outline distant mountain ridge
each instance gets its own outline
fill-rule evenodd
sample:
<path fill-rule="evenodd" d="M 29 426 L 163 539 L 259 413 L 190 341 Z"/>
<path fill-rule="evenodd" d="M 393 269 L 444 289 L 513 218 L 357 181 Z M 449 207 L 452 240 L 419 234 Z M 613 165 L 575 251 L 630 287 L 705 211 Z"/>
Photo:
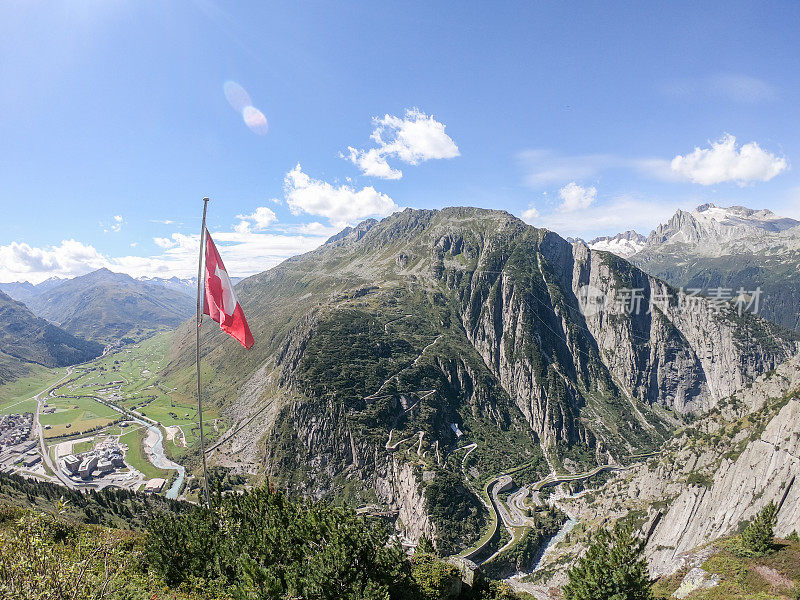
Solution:
<path fill-rule="evenodd" d="M 178 278 L 176 275 L 168 278 L 141 276 L 136 279 L 149 284 L 158 285 L 193 297 L 196 295 L 197 281 L 196 277 L 188 278 Z"/>
<path fill-rule="evenodd" d="M 141 276 L 136 279 L 146 283 L 157 285 L 183 293 L 194 298 L 196 297 L 197 287 L 197 277 L 183 278 L 179 278 L 175 276 L 167 278 Z M 231 281 L 234 285 L 243 279 L 242 277 L 230 277 Z"/>
<path fill-rule="evenodd" d="M 22 303 L 14 300 L 4 293 L 0 291 L 0 384 L 25 375 L 30 370 L 30 364 L 36 364 L 48 367 L 61 367 L 86 361 L 99 356 L 104 348 L 101 344 L 81 339 L 35 315 Z"/>
<path fill-rule="evenodd" d="M 66 281 L 66 279 L 52 277 L 35 285 L 26 281 L 4 283 L 0 283 L 0 290 L 15 300 L 25 303 L 32 298 Z"/>
<path fill-rule="evenodd" d="M 107 269 L 101 269 L 85 275 L 64 281 L 29 299 L 27 304 L 34 313 L 60 326 L 70 333 L 106 344 L 116 342 L 125 337 L 137 339 L 154 332 L 174 328 L 193 314 L 193 301 L 187 294 L 158 284 L 137 280 L 125 274 L 115 273 Z"/>
<path fill-rule="evenodd" d="M 740 206 L 719 207 L 711 203 L 705 203 L 689 213 L 680 210 L 665 224 L 660 225 L 647 237 L 647 246 L 659 246 L 683 243 L 701 247 L 697 249 L 708 254 L 719 254 L 727 243 L 736 247 L 741 247 L 745 239 L 769 237 L 799 226 L 800 221 L 785 217 L 781 217 L 768 210 L 755 210 Z M 800 235 L 800 229 L 796 233 Z"/>
<path fill-rule="evenodd" d="M 761 289 L 759 311 L 763 316 L 788 328 L 800 330 L 800 221 L 779 216 L 768 210 L 755 210 L 741 206 L 721 207 L 711 204 L 703 204 L 691 212 L 679 211 L 666 223 L 659 226 L 648 237 L 644 248 L 629 258 L 632 262 L 647 272 L 679 287 L 700 289 L 705 291 L 724 290 L 726 294 L 736 294 L 740 289 L 750 293 Z"/>
<path fill-rule="evenodd" d="M 606 236 L 598 237 L 590 241 L 587 245 L 594 250 L 608 251 L 624 258 L 630 257 L 644 248 L 647 238 L 633 230 L 629 230 L 612 236 Z"/>

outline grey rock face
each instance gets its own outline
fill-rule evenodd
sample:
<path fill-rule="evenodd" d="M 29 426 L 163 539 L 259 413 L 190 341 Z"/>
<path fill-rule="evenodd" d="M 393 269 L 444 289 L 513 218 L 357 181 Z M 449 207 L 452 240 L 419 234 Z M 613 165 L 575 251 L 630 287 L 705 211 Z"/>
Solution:
<path fill-rule="evenodd" d="M 677 497 L 654 533 L 648 546 L 651 571 L 657 575 L 672 572 L 677 557 L 704 543 L 735 532 L 741 522 L 753 518 L 769 501 L 781 502 L 775 533 L 781 538 L 800 528 L 800 480 L 800 446 L 800 401 L 793 399 L 769 423 L 760 438 L 752 442 L 735 461 L 723 460 L 716 473 L 711 487 L 692 486 Z"/>
<path fill-rule="evenodd" d="M 705 204 L 690 212 L 679 211 L 667 222 L 651 233 L 643 249 L 630 257 L 635 264 L 647 272 L 666 281 L 672 285 L 703 290 L 707 294 L 719 289 L 728 290 L 728 295 L 735 295 L 741 290 L 748 292 L 760 289 L 759 312 L 765 317 L 788 328 L 800 331 L 800 221 L 778 216 L 767 210 L 754 210 L 737 206 L 726 208 Z"/>

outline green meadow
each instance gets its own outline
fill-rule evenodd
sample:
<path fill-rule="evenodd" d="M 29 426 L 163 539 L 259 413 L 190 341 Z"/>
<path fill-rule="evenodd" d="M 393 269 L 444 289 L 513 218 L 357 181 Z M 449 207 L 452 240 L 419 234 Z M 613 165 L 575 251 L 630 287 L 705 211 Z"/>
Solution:
<path fill-rule="evenodd" d="M 53 385 L 63 377 L 67 372 L 66 368 L 56 369 L 49 369 L 45 367 L 38 366 L 33 368 L 29 375 L 14 381 L 0 385 L 0 414 L 15 414 L 35 411 L 36 404 L 33 398 L 38 394 Z"/>

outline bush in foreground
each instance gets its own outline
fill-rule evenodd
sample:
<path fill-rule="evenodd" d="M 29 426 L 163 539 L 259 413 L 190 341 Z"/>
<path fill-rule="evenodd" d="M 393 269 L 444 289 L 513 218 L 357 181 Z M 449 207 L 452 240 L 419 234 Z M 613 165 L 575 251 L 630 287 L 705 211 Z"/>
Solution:
<path fill-rule="evenodd" d="M 261 488 L 240 494 L 217 496 L 212 510 L 198 507 L 183 516 L 166 515 L 153 523 L 148 533 L 147 553 L 151 565 L 169 585 L 178 585 L 190 589 L 211 588 L 229 590 L 235 598 L 256 599 L 295 597 L 309 599 L 379 599 L 408 597 L 412 588 L 410 564 L 399 546 L 387 546 L 388 534 L 384 528 L 369 524 L 347 509 L 321 504 L 295 504 L 281 494 Z"/>

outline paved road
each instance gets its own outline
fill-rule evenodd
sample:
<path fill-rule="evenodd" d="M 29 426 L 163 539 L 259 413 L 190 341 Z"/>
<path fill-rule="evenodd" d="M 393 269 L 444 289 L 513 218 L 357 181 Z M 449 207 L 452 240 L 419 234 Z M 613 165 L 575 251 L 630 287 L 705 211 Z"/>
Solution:
<path fill-rule="evenodd" d="M 510 495 L 508 503 L 504 503 L 498 496 L 511 479 L 510 475 L 504 474 L 498 475 L 488 482 L 485 488 L 491 501 L 487 506 L 490 510 L 494 521 L 493 534 L 500 525 L 505 527 L 512 537 L 507 543 L 486 559 L 479 563 L 483 564 L 489 562 L 515 543 L 521 536 L 523 528 L 531 525 L 530 519 L 525 515 L 526 508 L 523 503 L 523 499 L 532 491 L 537 491 L 547 486 L 565 482 L 585 480 L 601 472 L 623 470 L 628 467 L 616 465 L 602 465 L 584 473 L 559 475 L 554 473 L 549 474 L 532 485 L 524 487 Z M 478 556 L 487 547 L 494 535 L 488 537 L 477 547 L 471 549 L 461 556 L 474 560 L 473 556 Z M 485 505 L 487 503 L 481 498 Z"/>
<path fill-rule="evenodd" d="M 71 376 L 75 367 L 69 367 L 64 377 L 60 380 L 35 396 L 36 404 L 36 410 L 34 414 L 33 426 L 35 434 L 39 437 L 39 448 L 43 461 L 48 468 L 62 484 L 71 489 L 76 489 L 79 487 L 65 475 L 58 466 L 54 464 L 50 456 L 44 437 L 44 430 L 40 422 L 39 418 L 41 407 L 44 402 L 42 397 Z"/>

